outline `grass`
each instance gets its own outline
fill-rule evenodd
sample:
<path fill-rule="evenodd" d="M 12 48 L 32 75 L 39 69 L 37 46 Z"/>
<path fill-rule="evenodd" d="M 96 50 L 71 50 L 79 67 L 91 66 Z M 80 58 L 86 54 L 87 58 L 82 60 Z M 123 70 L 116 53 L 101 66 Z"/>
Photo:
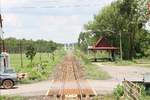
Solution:
<path fill-rule="evenodd" d="M 121 60 L 123 61 L 119 60 L 114 61 L 116 62 L 102 62 L 102 64 L 107 65 L 112 65 L 121 66 L 125 66 L 134 65 L 135 63 L 131 61 L 127 60 Z"/>
<path fill-rule="evenodd" d="M 37 63 L 35 64 L 42 62 L 51 61 L 53 60 L 51 59 L 52 57 L 51 58 L 52 54 L 44 53 L 37 53 L 35 57 L 34 58 L 33 63 Z M 20 54 L 10 54 L 11 67 L 12 65 L 13 67 L 18 69 L 19 68 L 21 67 L 21 59 Z M 23 56 L 23 67 L 27 67 L 31 62 L 31 61 L 27 59 L 25 54 L 23 54 L 22 58 Z M 57 56 L 58 51 L 56 51 L 55 53 Z M 41 62 L 40 60 L 40 55 L 41 57 Z"/>
<path fill-rule="evenodd" d="M 28 83 L 35 82 L 48 79 L 51 75 L 56 64 L 59 63 L 59 62 L 62 58 L 64 56 L 65 52 L 64 50 L 56 50 L 55 53 L 55 59 L 53 62 L 52 58 L 52 54 L 44 53 L 37 53 L 32 63 L 26 58 L 25 54 L 23 54 L 23 67 L 21 67 L 21 65 L 20 54 L 10 54 L 10 58 L 11 64 L 18 74 L 19 71 L 20 72 L 28 73 L 28 77 L 20 82 L 23 83 Z M 41 61 L 40 59 L 41 56 Z"/>
<path fill-rule="evenodd" d="M 29 100 L 29 97 L 15 96 L 0 96 L 0 100 Z M 105 96 L 97 96 L 92 99 L 93 100 L 115 100 L 115 97 L 111 95 L 107 95 Z"/>
<path fill-rule="evenodd" d="M 146 100 L 150 100 L 150 96 L 146 96 L 145 99 Z"/>
<path fill-rule="evenodd" d="M 104 64 L 109 65 L 124 66 L 137 66 L 146 67 L 150 67 L 150 57 L 145 57 L 137 59 L 129 60 L 123 60 L 121 61 L 117 55 L 116 60 L 115 62 L 111 62 L 106 60 L 101 60 L 101 63 Z M 95 56 L 97 56 L 95 57 L 101 59 L 104 58 L 108 58 L 110 55 L 106 52 L 97 52 Z M 87 55 L 88 59 L 92 59 L 95 58 L 94 55 L 94 54 L 95 53 L 91 52 Z"/>
<path fill-rule="evenodd" d="M 105 80 L 111 78 L 109 74 L 101 69 L 97 66 L 93 64 L 89 61 L 88 56 L 79 50 L 76 50 L 76 55 L 78 59 L 79 59 L 82 64 L 82 66 L 83 64 L 85 68 L 85 72 L 86 74 L 88 79 L 99 80 Z"/>
<path fill-rule="evenodd" d="M 106 95 L 102 96 L 97 96 L 92 100 L 116 100 L 115 96 L 113 95 Z M 147 96 L 142 99 L 143 100 L 150 100 L 150 96 Z M 125 99 L 120 99 L 123 100 Z"/>
<path fill-rule="evenodd" d="M 114 62 L 103 62 L 101 63 L 105 65 L 109 65 L 122 66 L 135 66 L 146 67 L 150 67 L 150 59 L 148 58 L 143 58 L 141 59 L 133 59 L 132 61 L 128 60 L 124 60 L 120 61 L 121 60 L 117 60 Z"/>
<path fill-rule="evenodd" d="M 25 97 L 17 96 L 0 96 L 0 100 L 25 100 Z"/>
<path fill-rule="evenodd" d="M 0 96 L 0 100 L 28 100 L 28 97 L 16 96 Z M 114 95 L 106 95 L 102 96 L 97 96 L 92 99 L 93 100 L 116 100 Z M 147 97 L 143 98 L 143 100 L 150 100 L 150 96 L 145 96 Z M 124 100 L 123 98 L 122 100 Z"/>
<path fill-rule="evenodd" d="M 95 65 L 93 64 L 88 63 L 90 64 L 85 64 L 85 69 L 87 76 L 88 79 L 101 80 L 105 80 L 111 78 L 108 73 L 102 70 Z"/>

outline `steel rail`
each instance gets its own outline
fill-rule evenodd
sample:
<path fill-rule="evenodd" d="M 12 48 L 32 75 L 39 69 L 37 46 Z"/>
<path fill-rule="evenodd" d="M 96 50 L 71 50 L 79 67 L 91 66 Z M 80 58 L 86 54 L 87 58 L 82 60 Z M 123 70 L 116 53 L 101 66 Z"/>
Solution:
<path fill-rule="evenodd" d="M 75 64 L 72 62 L 74 74 L 75 78 L 77 81 L 78 88 L 80 93 L 80 100 L 83 100 L 82 92 L 82 88 L 81 88 L 80 84 L 79 80 L 80 82 L 79 78 L 79 74 L 77 68 L 77 64 Z M 76 65 L 76 69 L 75 67 Z M 75 65 L 75 66 L 74 67 L 74 65 Z"/>

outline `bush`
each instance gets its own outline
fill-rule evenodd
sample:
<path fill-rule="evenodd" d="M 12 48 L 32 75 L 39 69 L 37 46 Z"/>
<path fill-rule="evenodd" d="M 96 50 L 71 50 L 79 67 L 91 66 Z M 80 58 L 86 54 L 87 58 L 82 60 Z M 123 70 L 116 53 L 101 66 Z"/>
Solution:
<path fill-rule="evenodd" d="M 146 93 L 145 86 L 141 85 L 139 85 L 141 89 L 141 95 L 140 100 L 147 100 L 146 97 Z"/>
<path fill-rule="evenodd" d="M 122 85 L 117 85 L 117 86 L 114 90 L 113 94 L 115 95 L 116 99 L 117 100 L 121 99 L 119 98 L 122 97 L 124 93 L 124 89 Z"/>

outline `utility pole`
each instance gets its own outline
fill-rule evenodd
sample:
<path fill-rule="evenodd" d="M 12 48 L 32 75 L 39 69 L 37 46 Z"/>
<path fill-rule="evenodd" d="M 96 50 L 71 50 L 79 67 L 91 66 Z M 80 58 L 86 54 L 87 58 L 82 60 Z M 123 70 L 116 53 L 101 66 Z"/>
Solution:
<path fill-rule="evenodd" d="M 1 57 L 2 49 L 2 37 L 1 37 L 3 33 L 2 32 L 2 25 L 1 12 L 0 15 L 0 70 L 2 70 L 1 61 L 2 63 L 1 59 L 2 61 Z"/>
<path fill-rule="evenodd" d="M 0 3 L 0 70 L 2 66 L 1 65 L 2 60 L 1 57 L 2 52 L 6 51 L 5 50 L 4 41 L 2 38 L 3 38 L 3 33 L 2 26 L 3 28 L 2 22 L 1 9 L 1 0 Z M 6 69 L 6 62 L 4 60 L 4 72 Z"/>
<path fill-rule="evenodd" d="M 23 60 L 22 47 L 22 41 L 20 39 L 20 46 L 19 44 L 20 48 L 20 53 L 21 63 L 21 67 L 23 67 Z"/>
<path fill-rule="evenodd" d="M 2 21 L 1 8 L 1 1 L 0 3 L 0 54 L 3 52 L 5 52 L 5 46 L 4 39 L 2 39 L 3 37 L 3 32 L 2 28 L 3 26 Z"/>
<path fill-rule="evenodd" d="M 2 37 L 1 37 L 3 33 L 2 32 L 2 23 L 1 10 L 1 0 L 0 3 L 0 70 L 2 70 L 2 65 L 1 67 L 2 63 L 1 65 L 2 60 L 1 62 L 2 58 L 1 60 L 2 47 Z"/>
<path fill-rule="evenodd" d="M 120 40 L 120 60 L 124 59 L 123 58 L 123 56 L 121 55 L 123 55 L 122 51 L 123 53 L 122 48 L 122 36 L 121 32 L 119 32 Z"/>
<path fill-rule="evenodd" d="M 2 52 L 2 33 L 3 35 L 2 28 L 2 22 L 1 13 L 0 15 L 0 55 Z"/>

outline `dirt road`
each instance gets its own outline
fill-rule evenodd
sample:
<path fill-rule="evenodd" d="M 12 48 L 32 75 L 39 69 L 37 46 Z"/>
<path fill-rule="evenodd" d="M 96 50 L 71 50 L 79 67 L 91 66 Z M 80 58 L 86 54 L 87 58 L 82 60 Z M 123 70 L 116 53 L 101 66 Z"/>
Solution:
<path fill-rule="evenodd" d="M 91 81 L 91 83 L 94 89 L 95 88 L 99 94 L 103 94 L 110 93 L 113 91 L 114 87 L 118 86 L 117 85 L 117 84 L 121 84 L 125 77 L 126 80 L 133 81 L 143 81 L 143 74 L 148 73 L 150 73 L 150 68 L 135 66 L 137 67 L 133 66 L 117 66 L 107 65 L 103 65 L 100 63 L 93 63 L 95 64 L 101 69 L 107 72 L 112 78 L 108 80 L 103 80 Z"/>
<path fill-rule="evenodd" d="M 45 95 L 47 91 L 48 88 L 50 88 L 51 82 L 52 81 L 44 81 L 42 82 L 35 83 L 31 84 L 27 84 L 17 85 L 12 89 L 0 89 L 0 95 L 15 95 L 28 96 L 32 96 Z"/>
<path fill-rule="evenodd" d="M 94 63 L 100 68 L 105 71 L 109 73 L 112 78 L 113 79 L 105 80 L 88 80 L 91 86 L 92 87 L 96 90 L 98 94 L 105 94 L 110 93 L 112 92 L 114 87 L 118 84 L 121 83 L 124 78 L 128 79 L 129 80 L 142 80 L 142 75 L 147 72 L 150 72 L 150 68 L 135 67 L 131 66 L 110 66 L 103 65 L 99 63 Z M 31 84 L 23 85 L 19 85 L 15 87 L 17 88 L 5 90 L 4 89 L 0 89 L 0 94 L 3 95 L 15 95 L 30 96 L 34 96 L 45 95 L 47 91 L 50 87 L 51 85 L 51 81 L 49 80 L 50 81 L 45 81 Z"/>
<path fill-rule="evenodd" d="M 121 66 L 107 65 L 103 65 L 100 63 L 94 63 L 98 66 L 103 70 L 109 73 L 113 80 L 115 80 L 119 82 L 121 82 L 125 79 L 124 78 L 128 80 L 135 81 L 133 80 L 142 81 L 143 79 L 143 74 L 150 72 L 150 66 L 149 68 L 137 66 Z"/>

